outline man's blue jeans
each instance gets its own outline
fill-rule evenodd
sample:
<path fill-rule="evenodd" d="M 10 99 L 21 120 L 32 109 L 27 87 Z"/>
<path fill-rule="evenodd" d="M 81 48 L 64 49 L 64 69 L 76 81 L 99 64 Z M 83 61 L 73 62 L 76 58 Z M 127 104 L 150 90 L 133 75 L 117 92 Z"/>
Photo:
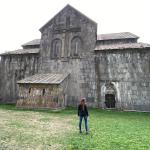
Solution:
<path fill-rule="evenodd" d="M 87 120 L 87 116 L 78 116 L 80 117 L 79 124 L 79 129 L 81 133 L 82 129 L 82 120 L 84 117 L 84 120 L 86 132 L 88 132 L 88 127 Z"/>

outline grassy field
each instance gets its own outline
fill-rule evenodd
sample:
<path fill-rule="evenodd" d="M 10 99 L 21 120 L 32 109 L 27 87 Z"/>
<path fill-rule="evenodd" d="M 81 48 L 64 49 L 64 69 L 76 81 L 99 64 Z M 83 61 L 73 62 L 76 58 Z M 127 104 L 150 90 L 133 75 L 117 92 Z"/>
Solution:
<path fill-rule="evenodd" d="M 72 108 L 67 108 L 69 109 L 59 111 L 43 110 L 23 110 L 15 108 L 15 106 L 5 105 L 0 105 L 0 150 L 28 150 L 26 149 L 46 150 L 50 149 L 51 150 L 150 150 L 150 113 L 123 112 L 110 111 L 95 109 L 90 109 L 89 112 L 90 113 L 89 120 L 89 133 L 87 136 L 85 133 L 79 134 L 78 129 L 78 118 L 76 114 L 76 110 Z"/>

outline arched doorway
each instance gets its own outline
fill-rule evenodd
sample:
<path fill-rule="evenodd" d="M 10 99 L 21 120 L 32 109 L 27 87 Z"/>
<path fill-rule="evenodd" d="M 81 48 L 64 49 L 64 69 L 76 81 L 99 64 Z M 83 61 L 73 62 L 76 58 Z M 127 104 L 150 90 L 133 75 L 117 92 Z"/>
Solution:
<path fill-rule="evenodd" d="M 105 101 L 105 104 L 106 108 L 115 108 L 116 102 L 116 91 L 114 85 L 111 83 L 110 83 L 106 84 Z"/>

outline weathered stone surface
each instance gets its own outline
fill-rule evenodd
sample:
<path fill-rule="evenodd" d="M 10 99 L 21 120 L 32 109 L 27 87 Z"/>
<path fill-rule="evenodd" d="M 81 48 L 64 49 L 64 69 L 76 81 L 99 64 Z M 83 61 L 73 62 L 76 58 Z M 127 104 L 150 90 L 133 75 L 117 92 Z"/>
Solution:
<path fill-rule="evenodd" d="M 62 87 L 57 85 L 41 84 L 19 84 L 19 100 L 18 100 L 16 105 L 17 107 L 30 108 L 64 108 L 65 104 L 65 99 Z"/>
<path fill-rule="evenodd" d="M 68 98 L 68 105 L 76 105 L 81 97 L 85 97 L 88 95 L 91 97 L 95 97 L 95 89 L 92 89 L 94 83 L 95 86 L 95 79 L 94 81 L 95 76 L 94 63 L 94 56 L 92 56 L 90 51 L 95 47 L 96 40 L 97 24 L 86 17 L 71 7 L 67 6 L 66 8 L 53 18 L 47 26 L 42 29 L 41 44 L 41 51 L 40 72 L 49 72 L 64 73 L 66 72 L 71 74 L 68 86 L 69 87 L 67 92 Z M 52 49 L 51 44 L 55 39 L 59 39 L 61 44 L 61 51 L 59 55 L 59 58 L 55 59 L 51 57 L 53 52 L 53 47 Z M 79 49 L 76 55 L 72 55 L 74 49 L 78 45 L 74 45 L 72 41 L 77 38 Z M 65 57 L 68 61 L 63 61 Z"/>
<path fill-rule="evenodd" d="M 147 44 L 138 44 L 137 39 L 138 37 L 130 33 L 116 34 L 121 35 L 121 39 L 113 38 L 111 33 L 111 40 L 107 34 L 107 40 L 100 41 L 97 37 L 97 24 L 75 9 L 68 5 L 46 24 L 41 29 L 40 52 L 34 54 L 6 55 L 2 55 L 0 66 L 0 98 L 4 101 L 15 102 L 18 98 L 18 86 L 16 81 L 37 73 L 58 73 L 62 74 L 66 73 L 70 73 L 67 85 L 65 88 L 65 106 L 77 106 L 81 97 L 86 97 L 89 106 L 106 108 L 106 98 L 115 98 L 115 108 L 126 110 L 131 110 L 150 111 L 150 46 Z M 110 49 L 97 49 L 102 46 L 106 48 L 108 44 Z M 35 47 L 36 49 L 38 45 L 37 42 Z M 33 44 L 31 48 L 35 48 Z M 118 44 L 120 48 L 117 49 Z"/>
<path fill-rule="evenodd" d="M 149 111 L 150 109 L 150 101 L 149 97 L 150 93 L 149 91 L 150 89 L 150 85 L 149 78 L 150 80 L 149 67 L 149 61 L 148 57 L 150 57 L 150 52 L 148 51 L 137 51 L 130 50 L 126 51 L 118 51 L 120 52 L 113 51 L 106 53 L 100 53 L 96 55 L 99 59 L 99 70 L 101 75 L 100 76 L 100 80 L 101 88 L 105 87 L 105 82 L 108 81 L 112 83 L 116 89 L 117 107 L 121 109 L 134 110 Z M 101 105 L 105 106 L 104 105 L 105 95 L 105 91 L 103 88 L 101 95 Z M 106 58 L 107 61 L 103 61 L 105 60 L 102 58 Z"/>
<path fill-rule="evenodd" d="M 17 97 L 18 99 L 18 94 L 17 81 L 26 77 L 34 74 L 38 72 L 38 58 L 39 56 L 37 54 L 33 55 L 29 54 L 31 55 L 22 55 L 24 56 L 16 55 L 11 55 L 3 56 L 1 60 L 1 87 L 0 85 L 1 93 L 1 99 L 6 102 L 16 102 Z"/>

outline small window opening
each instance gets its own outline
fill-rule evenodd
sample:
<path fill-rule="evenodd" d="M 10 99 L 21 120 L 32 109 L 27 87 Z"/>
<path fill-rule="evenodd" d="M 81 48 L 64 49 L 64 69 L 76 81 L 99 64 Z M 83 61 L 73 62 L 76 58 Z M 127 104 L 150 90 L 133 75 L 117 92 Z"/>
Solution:
<path fill-rule="evenodd" d="M 74 55 L 78 55 L 79 46 L 77 41 L 75 44 L 75 51 Z"/>
<path fill-rule="evenodd" d="M 45 93 L 45 89 L 42 90 L 42 94 L 44 97 Z"/>
<path fill-rule="evenodd" d="M 31 88 L 29 88 L 29 95 L 31 92 Z"/>
<path fill-rule="evenodd" d="M 66 26 L 69 27 L 70 25 L 70 16 L 66 17 Z"/>

